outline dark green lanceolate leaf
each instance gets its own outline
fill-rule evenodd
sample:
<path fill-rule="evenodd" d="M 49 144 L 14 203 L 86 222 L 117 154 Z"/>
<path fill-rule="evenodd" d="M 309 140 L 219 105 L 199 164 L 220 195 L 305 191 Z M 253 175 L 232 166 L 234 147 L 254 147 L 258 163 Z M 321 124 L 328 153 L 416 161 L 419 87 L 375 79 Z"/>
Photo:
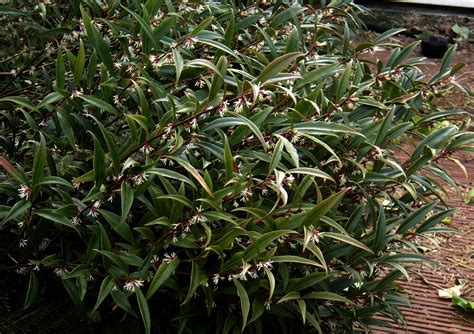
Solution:
<path fill-rule="evenodd" d="M 413 152 L 411 158 L 411 160 L 418 158 L 422 152 L 425 146 L 435 149 L 440 149 L 444 144 L 445 146 L 455 133 L 457 129 L 453 126 L 447 126 L 449 127 L 442 128 L 433 132 L 420 142 Z"/>
<path fill-rule="evenodd" d="M 18 217 L 19 217 L 25 213 L 31 206 L 31 201 L 25 200 L 27 199 L 22 199 L 22 200 L 14 204 L 9 211 L 5 217 L 0 225 L 1 228 L 9 221 Z"/>
<path fill-rule="evenodd" d="M 283 71 L 285 69 L 289 67 L 294 61 L 303 56 L 303 54 L 299 52 L 295 52 L 293 53 L 286 54 L 277 58 L 270 63 L 263 69 L 259 75 L 255 80 L 258 83 L 263 84 L 267 81 Z"/>
<path fill-rule="evenodd" d="M 110 48 L 106 40 L 102 37 L 97 29 L 93 23 L 90 17 L 81 5 L 80 8 L 87 36 L 90 42 L 93 46 L 99 56 L 109 70 L 112 70 L 113 66 L 112 56 L 111 55 Z"/>
<path fill-rule="evenodd" d="M 102 111 L 106 111 L 114 115 L 118 115 L 118 112 L 113 106 L 106 102 L 101 99 L 97 98 L 96 96 L 79 94 L 78 97 L 85 101 L 92 106 L 97 108 Z"/>
<path fill-rule="evenodd" d="M 305 74 L 302 79 L 296 82 L 295 87 L 296 89 L 310 83 L 323 79 L 327 76 L 336 71 L 339 65 L 335 64 L 330 64 L 332 65 L 328 65 L 320 67 Z"/>
<path fill-rule="evenodd" d="M 107 275 L 104 279 L 101 284 L 99 291 L 98 297 L 95 305 L 93 309 L 93 312 L 97 310 L 101 304 L 110 293 L 114 287 L 115 283 L 114 279 L 111 275 Z"/>
<path fill-rule="evenodd" d="M 103 150 L 100 141 L 94 136 L 96 135 L 90 134 L 93 136 L 94 144 L 93 169 L 94 167 L 94 177 L 95 185 L 98 186 L 102 185 L 105 179 L 106 166 L 105 165 L 105 154 Z"/>
<path fill-rule="evenodd" d="M 401 234 L 404 233 L 421 222 L 438 204 L 438 202 L 433 202 L 427 204 L 411 213 L 406 219 L 404 219 L 397 230 L 397 233 Z"/>
<path fill-rule="evenodd" d="M 219 74 L 215 73 L 213 76 L 211 86 L 209 92 L 209 101 L 212 101 L 217 95 L 222 87 L 224 80 L 227 70 L 228 63 L 226 58 L 222 55 L 217 64 L 217 69 L 219 70 Z"/>
<path fill-rule="evenodd" d="M 43 209 L 36 211 L 35 214 L 45 219 L 73 229 L 77 231 L 77 227 L 72 224 L 72 223 L 68 218 L 54 210 L 48 209 Z"/>
<path fill-rule="evenodd" d="M 330 232 L 322 232 L 321 234 L 322 236 L 337 240 L 355 247 L 357 247 L 366 251 L 370 253 L 374 252 L 368 247 L 361 242 L 347 235 L 343 234 L 336 233 Z"/>
<path fill-rule="evenodd" d="M 123 182 L 121 186 L 121 215 L 120 224 L 124 224 L 127 218 L 133 203 L 134 199 L 134 192 L 132 188 L 128 183 L 124 182 Z"/>
<path fill-rule="evenodd" d="M 194 295 L 197 289 L 201 284 L 202 272 L 202 267 L 201 265 L 198 261 L 194 260 L 192 262 L 192 267 L 190 280 L 189 289 L 185 299 L 184 300 L 181 305 L 184 305 L 188 303 Z"/>
<path fill-rule="evenodd" d="M 190 33 L 191 36 L 195 36 L 197 34 L 201 31 L 205 29 L 214 21 L 214 17 L 212 16 L 210 16 L 202 21 L 202 22 L 195 27 L 193 29 Z"/>
<path fill-rule="evenodd" d="M 320 219 L 325 215 L 338 203 L 339 203 L 343 196 L 344 196 L 345 190 L 339 192 L 332 195 L 326 199 L 317 204 L 314 208 L 302 214 L 303 220 L 301 224 L 303 226 L 307 226 L 312 224 L 317 225 Z"/>
<path fill-rule="evenodd" d="M 322 292 L 312 292 L 302 297 L 305 299 L 317 299 L 333 301 L 351 304 L 353 304 L 354 303 L 350 300 L 342 296 L 332 292 L 320 291 Z"/>
<path fill-rule="evenodd" d="M 153 296 L 162 284 L 166 282 L 174 272 L 179 264 L 179 259 L 176 258 L 169 263 L 163 261 L 158 268 L 150 284 L 149 289 L 146 294 L 146 298 L 149 299 Z"/>
<path fill-rule="evenodd" d="M 136 294 L 137 302 L 139 307 L 142 320 L 144 327 L 144 331 L 146 334 L 150 334 L 151 332 L 151 318 L 149 308 L 147 301 L 145 297 L 140 289 L 136 289 L 135 294 Z"/>
<path fill-rule="evenodd" d="M 250 304 L 249 297 L 245 288 L 238 280 L 234 278 L 233 280 L 235 285 L 236 285 L 237 291 L 237 295 L 239 296 L 240 300 L 242 316 L 242 331 L 244 330 L 247 324 L 247 321 L 250 309 Z"/>
<path fill-rule="evenodd" d="M 24 305 L 24 309 L 26 309 L 29 307 L 36 301 L 38 293 L 38 280 L 35 273 L 32 271 L 30 271 L 30 276 L 29 280 L 28 289 Z"/>
<path fill-rule="evenodd" d="M 34 188 L 38 183 L 39 183 L 42 178 L 44 174 L 44 168 L 46 163 L 47 155 L 46 142 L 44 136 L 40 132 L 40 142 L 35 151 L 34 157 L 32 183 Z"/>
<path fill-rule="evenodd" d="M 264 251 L 266 247 L 275 241 L 275 240 L 284 235 L 296 233 L 291 230 L 278 230 L 276 231 L 269 232 L 262 235 L 252 242 L 252 244 L 244 251 L 243 256 L 243 260 L 249 261 L 256 258 L 256 257 L 260 252 Z"/>

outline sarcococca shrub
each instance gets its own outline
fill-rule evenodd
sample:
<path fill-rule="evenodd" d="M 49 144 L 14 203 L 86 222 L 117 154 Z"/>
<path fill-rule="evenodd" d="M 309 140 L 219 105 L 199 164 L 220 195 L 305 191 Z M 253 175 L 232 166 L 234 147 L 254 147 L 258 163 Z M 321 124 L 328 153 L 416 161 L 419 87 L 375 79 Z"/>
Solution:
<path fill-rule="evenodd" d="M 321 10 L 298 1 L 257 2 L 238 6 L 232 1 L 105 1 L 39 2 L 13 1 L 2 7 L 3 45 L 0 71 L 11 74 L 0 79 L 1 134 L 0 181 L 0 271 L 18 274 L 20 297 L 28 309 L 58 286 L 62 286 L 77 308 L 95 322 L 139 323 L 145 333 L 324 333 L 368 330 L 377 314 L 403 321 L 398 307 L 408 302 L 395 279 L 409 276 L 409 264 L 426 261 L 417 251 L 426 236 L 449 229 L 436 226 L 454 211 L 447 204 L 439 178 L 456 185 L 438 163 L 457 150 L 472 150 L 473 137 L 463 111 L 439 109 L 430 102 L 434 93 L 454 84 L 465 90 L 453 77 L 463 66 L 450 67 L 454 46 L 445 53 L 439 73 L 427 79 L 418 68 L 425 60 L 411 56 L 418 42 L 400 48 L 390 39 L 402 29 L 390 30 L 365 43 L 356 42 L 362 27 L 357 15 L 365 9 L 348 1 L 334 1 Z M 381 46 L 394 50 L 385 64 L 369 54 Z"/>

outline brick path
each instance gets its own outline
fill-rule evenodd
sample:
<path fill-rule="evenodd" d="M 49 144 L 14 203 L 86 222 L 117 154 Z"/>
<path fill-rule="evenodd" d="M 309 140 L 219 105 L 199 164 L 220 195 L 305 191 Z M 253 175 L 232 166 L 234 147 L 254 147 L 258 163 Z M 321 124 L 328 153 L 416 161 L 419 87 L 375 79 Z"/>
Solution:
<path fill-rule="evenodd" d="M 426 255 L 439 262 L 440 266 L 436 268 L 425 268 L 415 269 L 412 273 L 413 278 L 411 282 L 401 281 L 402 285 L 406 288 L 412 304 L 412 308 L 403 308 L 407 323 L 407 329 L 377 327 L 373 328 L 374 333 L 474 333 L 474 313 L 469 313 L 451 305 L 451 299 L 439 299 L 437 290 L 438 286 L 445 288 L 454 286 L 456 278 L 464 278 L 469 280 L 472 290 L 462 297 L 474 301 L 474 198 L 471 204 L 466 204 L 452 192 L 449 197 L 449 202 L 459 209 L 449 226 L 457 230 L 460 234 L 439 235 L 436 239 L 440 245 L 440 250 Z M 465 164 L 469 178 L 467 180 L 461 169 L 453 163 L 449 161 L 441 164 L 457 182 L 470 189 L 474 187 L 473 179 L 474 175 L 474 160 Z M 473 154 L 462 158 L 473 159 Z"/>

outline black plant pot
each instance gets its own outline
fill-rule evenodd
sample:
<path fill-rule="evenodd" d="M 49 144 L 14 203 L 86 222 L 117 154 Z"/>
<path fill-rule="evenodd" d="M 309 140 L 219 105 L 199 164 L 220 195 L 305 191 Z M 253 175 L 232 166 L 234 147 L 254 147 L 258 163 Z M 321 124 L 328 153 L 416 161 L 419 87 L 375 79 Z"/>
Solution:
<path fill-rule="evenodd" d="M 444 37 L 436 36 L 431 36 L 423 39 L 421 45 L 422 54 L 426 57 L 431 58 L 442 58 L 448 48 L 448 41 Z"/>

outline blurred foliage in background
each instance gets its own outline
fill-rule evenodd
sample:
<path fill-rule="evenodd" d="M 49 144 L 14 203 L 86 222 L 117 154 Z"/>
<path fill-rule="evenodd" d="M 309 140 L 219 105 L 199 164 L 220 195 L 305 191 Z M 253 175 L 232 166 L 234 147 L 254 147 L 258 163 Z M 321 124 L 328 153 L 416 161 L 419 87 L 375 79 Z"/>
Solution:
<path fill-rule="evenodd" d="M 318 333 L 367 331 L 377 313 L 404 323 L 398 307 L 409 303 L 396 279 L 409 275 L 410 266 L 426 260 L 421 254 L 435 233 L 451 230 L 437 225 L 455 211 L 446 202 L 446 190 L 437 179 L 457 190 L 457 184 L 437 162 L 452 158 L 455 151 L 472 151 L 473 134 L 466 131 L 470 123 L 464 111 L 439 109 L 430 102 L 434 92 L 455 85 L 465 91 L 454 76 L 463 66 L 450 64 L 456 47 L 448 49 L 438 74 L 428 79 L 417 68 L 425 60 L 410 57 L 418 42 L 400 48 L 390 40 L 402 29 L 392 29 L 360 45 L 354 41 L 363 28 L 357 16 L 366 10 L 348 1 L 334 0 L 321 9 L 295 1 L 259 1 L 246 5 L 225 1 L 58 1 L 4 1 L 0 9 L 0 127 L 0 266 L 3 290 L 0 329 L 7 332 L 55 332 L 53 320 L 65 319 L 62 329 L 92 326 L 104 332 L 136 332 L 139 325 L 144 333 Z M 367 56 L 380 47 L 393 49 L 386 64 Z M 70 300 L 74 308 L 63 306 Z"/>

